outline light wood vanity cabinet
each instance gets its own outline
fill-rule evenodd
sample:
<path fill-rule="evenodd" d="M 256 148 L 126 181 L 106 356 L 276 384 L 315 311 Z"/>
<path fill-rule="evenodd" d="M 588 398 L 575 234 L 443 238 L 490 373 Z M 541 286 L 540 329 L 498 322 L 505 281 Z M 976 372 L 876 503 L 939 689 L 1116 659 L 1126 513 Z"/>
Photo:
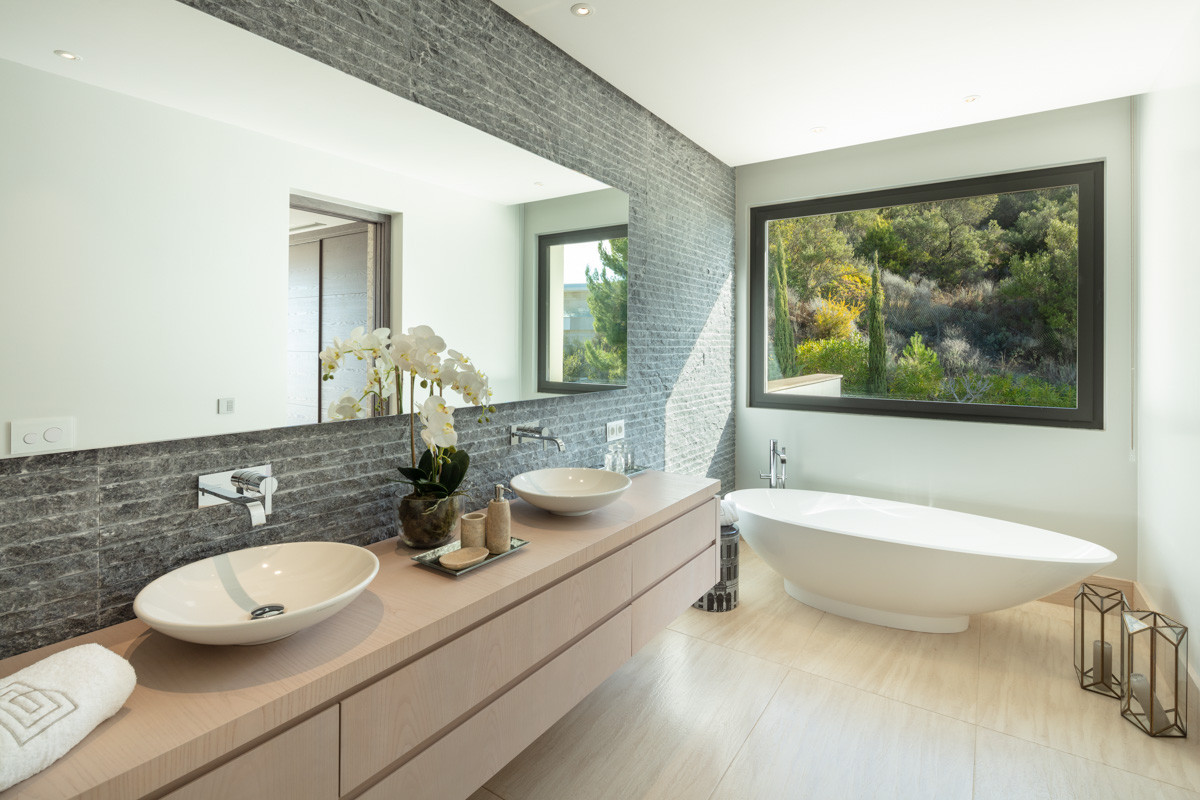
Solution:
<path fill-rule="evenodd" d="M 540 669 L 361 795 L 366 800 L 464 800 L 619 668 L 630 656 L 631 609 L 626 608 Z"/>
<path fill-rule="evenodd" d="M 339 717 L 337 707 L 332 707 L 270 739 L 257 747 L 165 796 L 163 800 L 317 800 L 336 800 L 338 796 L 338 739 Z"/>
<path fill-rule="evenodd" d="M 620 501 L 586 518 L 552 518 L 521 502 L 513 503 L 513 534 L 530 541 L 529 548 L 476 573 L 454 579 L 421 569 L 391 541 L 369 546 L 380 557 L 380 573 L 365 594 L 332 619 L 286 640 L 254 648 L 199 648 L 162 637 L 137 620 L 0 662 L 0 675 L 10 674 L 57 650 L 87 641 L 97 642 L 131 659 L 139 680 L 124 709 L 48 769 L 0 794 L 0 800 L 130 800 L 134 797 L 173 800 L 393 800 L 463 800 L 584 698 L 719 579 L 717 481 L 650 471 L 637 477 Z"/>
<path fill-rule="evenodd" d="M 711 500 L 344 700 L 341 715 L 341 791 L 353 793 L 366 781 L 376 781 L 361 797 L 376 800 L 466 798 L 615 671 L 635 652 L 718 581 L 717 500 Z M 490 700 L 456 725 L 445 727 L 485 700 Z M 520 678 L 519 682 L 495 697 L 496 691 Z M 549 657 L 548 663 L 521 677 Z"/>
<path fill-rule="evenodd" d="M 632 602 L 631 652 L 638 651 L 681 613 L 714 585 L 718 581 L 719 565 L 718 546 L 712 545 Z"/>
<path fill-rule="evenodd" d="M 717 543 L 719 505 L 716 500 L 712 500 L 647 534 L 629 545 L 633 555 L 632 596 L 637 596 L 710 545 Z M 719 556 L 713 556 L 714 575 L 700 594 L 709 589 L 719 580 Z"/>
<path fill-rule="evenodd" d="M 628 601 L 631 556 L 628 547 L 526 601 L 342 701 L 341 740 L 341 786 L 343 793 L 355 788 L 579 636 Z"/>

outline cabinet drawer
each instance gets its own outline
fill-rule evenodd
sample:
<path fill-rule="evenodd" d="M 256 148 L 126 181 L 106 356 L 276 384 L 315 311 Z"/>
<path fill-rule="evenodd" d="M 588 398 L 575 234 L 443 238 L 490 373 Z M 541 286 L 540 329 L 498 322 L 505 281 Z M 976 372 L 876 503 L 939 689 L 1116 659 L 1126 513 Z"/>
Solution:
<path fill-rule="evenodd" d="M 361 800 L 451 800 L 467 798 L 494 774 L 577 704 L 627 660 L 630 655 L 631 610 L 627 608 L 604 624 L 384 779 L 361 796 Z"/>
<path fill-rule="evenodd" d="M 631 554 L 627 548 L 539 594 L 342 701 L 341 764 L 341 787 L 344 794 L 379 772 L 484 700 L 629 600 Z"/>
<path fill-rule="evenodd" d="M 338 708 L 335 706 L 280 734 L 238 757 L 165 796 L 164 800 L 279 800 L 335 800 L 338 796 Z"/>
<path fill-rule="evenodd" d="M 714 544 L 663 580 L 632 603 L 633 616 L 632 625 L 632 652 L 636 652 L 681 614 L 693 603 L 713 587 L 719 577 L 718 547 Z"/>
<path fill-rule="evenodd" d="M 708 545 L 716 543 L 718 538 L 718 502 L 715 498 L 634 542 L 631 546 L 633 553 L 633 572 L 632 597 L 637 595 L 682 564 Z M 710 588 L 715 579 L 704 591 Z"/>

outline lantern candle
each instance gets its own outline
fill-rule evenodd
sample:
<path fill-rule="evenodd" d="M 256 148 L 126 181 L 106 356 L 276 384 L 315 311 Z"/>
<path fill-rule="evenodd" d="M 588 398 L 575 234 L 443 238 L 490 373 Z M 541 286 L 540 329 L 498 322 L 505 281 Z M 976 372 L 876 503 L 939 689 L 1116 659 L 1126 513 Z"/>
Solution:
<path fill-rule="evenodd" d="M 1101 684 L 1107 686 L 1112 682 L 1112 660 L 1113 652 L 1111 643 L 1095 640 L 1093 644 L 1093 666 L 1095 679 Z"/>

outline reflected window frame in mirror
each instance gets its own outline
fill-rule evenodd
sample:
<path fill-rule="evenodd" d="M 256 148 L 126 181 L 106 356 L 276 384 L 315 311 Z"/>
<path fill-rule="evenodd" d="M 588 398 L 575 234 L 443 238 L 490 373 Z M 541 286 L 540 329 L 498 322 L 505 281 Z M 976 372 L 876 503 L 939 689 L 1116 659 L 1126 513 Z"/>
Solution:
<path fill-rule="evenodd" d="M 549 373 L 549 355 L 551 332 L 551 302 L 556 287 L 561 296 L 563 285 L 560 275 L 555 288 L 550 252 L 552 247 L 589 242 L 628 238 L 628 224 L 614 225 L 537 235 L 538 312 L 537 371 L 537 391 L 541 393 L 560 394 L 574 394 L 625 389 L 628 383 L 575 382 L 551 379 Z M 628 317 L 626 311 L 626 332 L 628 328 Z M 628 355 L 626 351 L 626 368 L 628 364 Z"/>

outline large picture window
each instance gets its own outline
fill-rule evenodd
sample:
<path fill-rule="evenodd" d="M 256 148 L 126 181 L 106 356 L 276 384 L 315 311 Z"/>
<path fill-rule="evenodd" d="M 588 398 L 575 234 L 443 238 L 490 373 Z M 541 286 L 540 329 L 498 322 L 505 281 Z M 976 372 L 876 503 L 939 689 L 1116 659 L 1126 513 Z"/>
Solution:
<path fill-rule="evenodd" d="M 751 208 L 749 403 L 753 406 L 1096 428 L 1102 427 L 1103 164 L 1099 162 Z"/>

